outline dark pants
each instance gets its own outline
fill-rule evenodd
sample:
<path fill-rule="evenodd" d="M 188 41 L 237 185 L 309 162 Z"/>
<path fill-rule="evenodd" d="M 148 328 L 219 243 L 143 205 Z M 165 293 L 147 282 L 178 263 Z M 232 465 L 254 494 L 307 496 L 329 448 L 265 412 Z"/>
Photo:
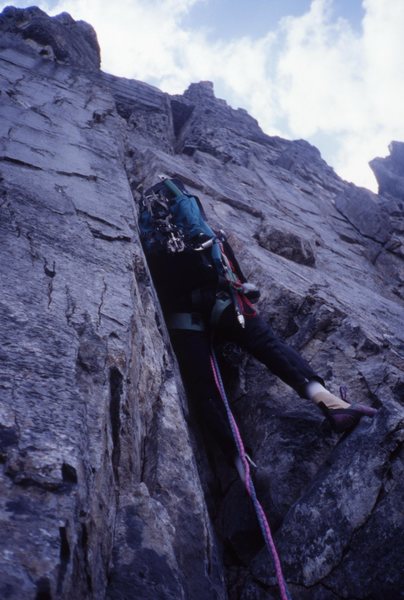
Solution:
<path fill-rule="evenodd" d="M 196 331 L 181 329 L 171 329 L 170 334 L 174 350 L 177 356 L 184 384 L 191 402 L 194 414 L 205 430 L 214 436 L 227 456 L 232 457 L 237 453 L 221 397 L 215 383 L 210 363 L 211 335 L 210 331 Z M 229 306 L 223 313 L 216 328 L 215 337 L 234 342 L 268 367 L 268 369 L 296 391 L 300 396 L 304 397 L 306 385 L 311 380 L 322 381 L 300 354 L 277 337 L 268 323 L 258 316 L 246 318 L 245 328 L 242 328 L 236 319 L 233 307 Z"/>

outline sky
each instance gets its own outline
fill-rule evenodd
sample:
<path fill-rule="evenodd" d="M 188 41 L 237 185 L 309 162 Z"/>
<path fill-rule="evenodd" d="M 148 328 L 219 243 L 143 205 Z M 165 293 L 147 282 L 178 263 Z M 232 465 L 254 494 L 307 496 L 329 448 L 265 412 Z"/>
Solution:
<path fill-rule="evenodd" d="M 52 15 L 68 11 L 74 19 L 87 21 L 95 28 L 101 48 L 102 69 L 113 74 L 148 82 L 169 93 L 181 93 L 194 81 L 213 80 L 216 97 L 224 98 L 234 108 L 245 108 L 256 119 L 267 134 L 292 139 L 305 139 L 319 148 L 323 157 L 344 179 L 377 191 L 377 183 L 367 163 L 374 157 L 388 155 L 388 144 L 393 140 L 404 141 L 404 0 L 37 0 L 36 5 Z M 30 3 L 18 1 L 0 3 L 1 10 L 10 3 L 18 7 L 27 7 Z"/>

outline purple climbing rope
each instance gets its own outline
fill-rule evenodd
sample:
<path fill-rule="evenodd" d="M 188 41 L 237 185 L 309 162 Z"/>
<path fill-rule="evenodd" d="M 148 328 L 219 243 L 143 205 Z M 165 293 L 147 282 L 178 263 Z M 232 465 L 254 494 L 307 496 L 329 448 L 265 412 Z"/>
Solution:
<path fill-rule="evenodd" d="M 262 506 L 257 497 L 254 485 L 251 476 L 249 463 L 246 457 L 246 451 L 236 422 L 230 407 L 221 376 L 215 353 L 212 346 L 210 360 L 212 370 L 216 385 L 224 404 L 235 443 L 245 471 L 245 483 L 247 492 L 253 503 L 259 524 L 268 550 L 272 558 L 274 564 L 281 600 L 292 600 L 283 574 L 280 560 L 272 535 L 268 521 Z"/>

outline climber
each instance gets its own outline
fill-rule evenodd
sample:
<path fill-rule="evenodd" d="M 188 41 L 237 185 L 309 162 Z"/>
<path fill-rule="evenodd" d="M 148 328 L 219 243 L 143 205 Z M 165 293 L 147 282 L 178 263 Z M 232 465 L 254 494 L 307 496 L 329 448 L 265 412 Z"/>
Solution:
<path fill-rule="evenodd" d="M 223 233 L 215 233 L 208 224 L 201 204 L 197 198 L 189 194 L 181 180 L 165 178 L 142 194 L 139 219 L 140 234 L 148 262 L 177 357 L 184 383 L 197 418 L 206 430 L 215 436 L 227 456 L 236 460 L 234 444 L 210 365 L 210 353 L 212 338 L 234 342 L 253 355 L 302 397 L 312 400 L 323 411 L 333 430 L 340 433 L 348 431 L 355 427 L 364 415 L 372 417 L 377 410 L 359 403 L 352 405 L 328 391 L 323 380 L 310 366 L 299 353 L 282 341 L 257 313 L 253 305 L 259 299 L 259 292 L 255 285 L 246 281 L 234 254 Z"/>

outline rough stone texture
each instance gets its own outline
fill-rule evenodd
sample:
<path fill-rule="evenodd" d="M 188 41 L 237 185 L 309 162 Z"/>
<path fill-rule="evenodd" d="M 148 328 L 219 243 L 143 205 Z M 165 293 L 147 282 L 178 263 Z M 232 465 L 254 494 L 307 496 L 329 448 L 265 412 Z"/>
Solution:
<path fill-rule="evenodd" d="M 390 155 L 386 158 L 376 158 L 371 161 L 370 165 L 375 175 L 379 185 L 379 190 L 381 194 L 388 195 L 403 201 L 404 199 L 404 142 L 392 141 L 389 147 Z"/>
<path fill-rule="evenodd" d="M 223 372 L 242 433 L 258 467 L 255 477 L 259 495 L 270 518 L 294 600 L 400 599 L 404 585 L 401 563 L 403 552 L 403 306 L 402 200 L 394 184 L 377 195 L 342 181 L 306 141 L 290 141 L 264 135 L 253 118 L 215 98 L 211 83 L 192 84 L 183 96 L 170 97 L 149 85 L 98 72 L 95 63 L 66 65 L 41 57 L 14 34 L 6 33 L 1 44 L 0 145 L 1 338 L 0 473 L 1 488 L 0 597 L 11 598 L 205 599 L 269 600 L 277 597 L 273 572 L 247 498 L 234 471 L 212 447 L 207 458 L 197 431 L 187 428 L 187 408 L 180 381 L 137 234 L 136 205 L 138 184 L 150 185 L 161 172 L 181 176 L 201 200 L 214 226 L 226 230 L 246 274 L 263 290 L 259 310 L 288 341 L 303 353 L 335 392 L 341 382 L 348 385 L 351 399 L 382 408 L 373 422 L 365 418 L 355 431 L 343 439 L 332 433 L 315 407 L 299 397 L 252 359 L 228 345 L 220 352 Z M 385 167 L 401 178 L 398 141 Z M 68 17 L 59 44 L 72 46 Z"/>
<path fill-rule="evenodd" d="M 294 233 L 290 231 L 286 232 L 282 230 L 272 228 L 272 226 L 264 225 L 259 231 L 256 237 L 260 245 L 270 251 L 295 262 L 309 266 L 315 266 L 315 253 L 312 245 L 309 240 L 302 238 L 298 233 Z"/>
<path fill-rule="evenodd" d="M 164 588 L 173 589 L 172 598 L 224 598 L 221 571 L 185 423 L 180 384 L 137 237 L 135 208 L 124 166 L 126 125 L 118 115 L 111 95 L 74 70 L 9 50 L 1 51 L 1 241 L 2 245 L 1 278 L 2 400 L 0 416 L 1 463 L 1 598 L 104 598 L 110 581 L 110 598 L 121 598 L 127 588 L 124 573 L 130 567 L 132 582 L 127 597 L 150 598 L 150 589 L 159 590 L 154 597 L 164 598 Z M 126 530 L 128 549 L 119 543 L 121 531 Z M 120 556 L 113 553 L 115 529 Z"/>
<path fill-rule="evenodd" d="M 388 215 L 395 232 L 389 243 L 389 249 L 404 257 L 404 222 L 403 218 L 404 202 L 404 143 L 395 141 L 389 145 L 390 155 L 386 158 L 376 158 L 369 163 L 377 179 L 381 196 L 380 207 Z"/>
<path fill-rule="evenodd" d="M 44 12 L 35 6 L 24 9 L 20 9 L 9 6 L 4 9 L 0 16 L 0 32 L 3 38 L 3 44 L 10 46 L 23 40 L 26 47 L 30 47 L 41 56 L 63 63 L 86 69 L 100 69 L 100 49 L 95 31 L 90 25 L 83 21 L 76 21 L 67 13 L 62 13 L 54 17 L 50 17 Z"/>

